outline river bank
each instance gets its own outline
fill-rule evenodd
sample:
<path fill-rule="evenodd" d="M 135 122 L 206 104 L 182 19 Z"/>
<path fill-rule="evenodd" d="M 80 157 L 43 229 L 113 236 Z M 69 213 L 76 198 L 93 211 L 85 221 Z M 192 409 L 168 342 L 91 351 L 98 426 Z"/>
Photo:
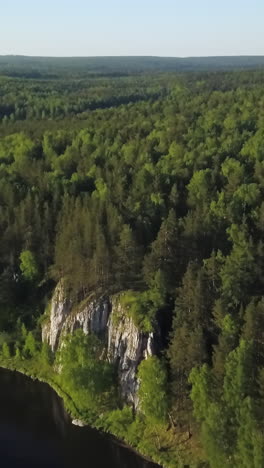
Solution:
<path fill-rule="evenodd" d="M 119 444 L 110 436 L 88 426 L 81 428 L 74 426 L 71 418 L 65 408 L 62 400 L 48 384 L 35 380 L 21 373 L 0 368 L 0 452 L 1 466 L 8 468 L 17 468 L 24 466 L 31 468 L 77 468 L 86 468 L 90 466 L 100 468 L 157 468 L 152 463 L 148 463 L 134 452 Z"/>
<path fill-rule="evenodd" d="M 36 372 L 36 363 L 32 360 L 25 360 L 14 358 L 0 358 L 0 368 L 20 373 L 34 380 L 48 384 L 62 400 L 65 408 L 72 420 L 76 420 L 80 422 L 79 426 L 88 426 L 102 433 L 107 433 L 102 431 L 101 427 L 92 420 L 92 418 L 88 420 L 86 416 L 78 409 L 78 407 L 70 395 L 65 391 L 63 389 L 58 382 L 58 375 L 50 366 L 46 366 L 46 369 L 40 368 L 38 372 Z M 155 468 L 162 467 L 158 461 L 151 458 L 149 454 L 145 454 L 141 453 L 126 440 L 118 439 L 113 432 L 107 432 L 112 438 L 114 443 L 129 450 L 149 463 L 157 464 Z M 162 468 L 166 468 L 164 464 Z"/>
<path fill-rule="evenodd" d="M 26 359 L 14 357 L 7 358 L 0 356 L 0 367 L 9 370 L 18 372 L 35 380 L 48 384 L 63 401 L 65 409 L 72 419 L 80 421 L 82 425 L 88 426 L 102 433 L 108 434 L 115 438 L 115 442 L 132 451 L 147 461 L 164 468 L 197 468 L 204 467 L 203 461 L 193 462 L 193 453 L 196 449 L 195 441 L 188 440 L 188 435 L 176 433 L 172 428 L 146 427 L 145 434 L 150 438 L 157 439 L 160 449 L 157 447 L 157 442 L 152 444 L 153 449 L 145 449 L 140 438 L 140 434 L 136 435 L 139 444 L 134 443 L 135 439 L 132 432 L 122 430 L 121 434 L 118 425 L 113 422 L 106 430 L 104 423 L 104 419 L 108 418 L 109 414 L 108 412 L 98 415 L 82 411 L 70 393 L 64 389 L 61 380 L 60 374 L 54 371 L 52 366 L 38 362 L 37 358 L 30 359 Z M 134 432 L 138 431 L 136 425 Z M 199 459 L 201 455 L 197 452 Z"/>

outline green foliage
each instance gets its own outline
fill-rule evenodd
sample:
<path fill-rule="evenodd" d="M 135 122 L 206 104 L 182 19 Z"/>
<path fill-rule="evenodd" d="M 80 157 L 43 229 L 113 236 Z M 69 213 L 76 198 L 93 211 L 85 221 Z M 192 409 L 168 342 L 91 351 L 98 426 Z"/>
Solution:
<path fill-rule="evenodd" d="M 209 367 L 205 366 L 199 369 L 193 369 L 190 375 L 190 381 L 192 385 L 191 396 L 194 406 L 194 415 L 201 424 L 202 441 L 212 468 L 219 468 L 223 466 L 237 467 L 248 466 L 254 468 L 260 466 L 258 461 L 262 459 L 262 449 L 260 449 L 258 435 L 255 448 L 254 434 L 258 434 L 259 429 L 252 398 L 255 392 L 256 380 L 254 383 L 252 343 L 241 340 L 239 346 L 228 354 L 225 365 L 224 381 L 221 388 L 219 388 Z M 256 451 L 260 450 L 256 456 Z"/>
<path fill-rule="evenodd" d="M 101 200 L 105 200 L 107 196 L 107 187 L 103 179 L 101 178 L 100 178 L 95 181 L 95 183 L 96 191 L 92 193 L 94 198 L 98 198 Z"/>
<path fill-rule="evenodd" d="M 166 370 L 162 362 L 156 357 L 150 357 L 147 359 L 142 361 L 138 370 L 138 376 L 140 384 L 139 389 L 140 409 L 143 413 L 148 421 L 155 423 L 162 423 L 166 422 L 168 416 L 167 385 L 167 375 Z"/>
<path fill-rule="evenodd" d="M 21 334 L 22 340 L 24 340 L 25 342 L 27 335 L 27 331 L 26 327 L 24 323 L 22 323 L 21 328 Z"/>
<path fill-rule="evenodd" d="M 228 182 L 228 191 L 234 191 L 236 187 L 237 187 L 243 182 L 245 169 L 243 165 L 238 161 L 232 158 L 226 158 L 221 167 L 222 173 L 227 180 Z"/>
<path fill-rule="evenodd" d="M 36 261 L 34 256 L 32 252 L 28 250 L 23 250 L 25 251 L 22 251 L 19 258 L 20 258 L 20 269 L 24 278 L 27 280 L 32 281 L 36 279 L 38 275 L 38 269 Z"/>
<path fill-rule="evenodd" d="M 10 348 L 8 344 L 5 341 L 2 346 L 2 353 L 4 358 L 10 358 L 11 356 Z"/>
<path fill-rule="evenodd" d="M 232 225 L 227 231 L 233 243 L 233 248 L 229 256 L 227 257 L 220 273 L 222 284 L 222 297 L 228 307 L 236 306 L 243 301 L 246 293 L 245 288 L 254 281 L 256 272 L 254 258 L 254 253 L 251 239 L 248 240 L 246 234 L 236 225 Z"/>
<path fill-rule="evenodd" d="M 21 352 L 19 348 L 20 347 L 16 347 L 15 352 L 15 358 L 19 360 L 21 359 Z"/>
<path fill-rule="evenodd" d="M 137 414 L 135 418 L 127 429 L 127 436 L 132 445 L 137 446 L 139 445 L 143 438 L 146 427 L 146 421 L 143 415 L 143 418 L 141 413 Z"/>
<path fill-rule="evenodd" d="M 0 335 L 0 346 L 3 346 L 5 342 L 6 343 L 9 344 L 12 339 L 12 337 L 6 332 L 1 332 Z"/>
<path fill-rule="evenodd" d="M 121 300 L 122 305 L 127 309 L 135 324 L 138 328 L 144 332 L 151 332 L 155 329 L 157 312 L 166 305 L 166 290 L 163 275 L 159 269 L 155 274 L 148 290 L 141 293 L 133 291 L 129 291 L 122 295 Z"/>
<path fill-rule="evenodd" d="M 166 219 L 162 223 L 156 238 L 152 243 L 150 252 L 145 256 L 143 268 L 145 282 L 150 286 L 153 281 L 153 279 L 157 271 L 160 271 L 163 277 L 166 289 L 170 291 L 175 285 L 175 275 L 179 275 L 180 265 L 177 264 L 178 256 L 178 247 L 177 243 L 179 235 L 177 222 L 174 210 L 171 209 Z"/>
<path fill-rule="evenodd" d="M 103 422 L 103 426 L 104 430 L 108 431 L 110 430 L 113 434 L 122 439 L 126 438 L 129 426 L 132 424 L 133 420 L 132 408 L 124 405 L 124 408 L 111 411 Z"/>
<path fill-rule="evenodd" d="M 57 363 L 62 369 L 61 371 L 63 380 L 66 386 L 75 391 L 81 390 L 80 399 L 86 398 L 91 404 L 95 406 L 102 403 L 104 399 L 109 400 L 113 392 L 113 384 L 114 370 L 112 365 L 101 358 L 102 350 L 102 344 L 98 338 L 94 335 L 85 335 L 81 330 L 77 330 L 71 335 L 67 335 L 64 340 L 64 343 L 56 357 Z"/>
<path fill-rule="evenodd" d="M 38 62 L 37 75 L 22 64 L 17 67 L 15 58 L 8 58 L 14 64 L 7 69 L 0 59 L 0 68 L 7 76 L 0 76 L 0 321 L 1 359 L 32 366 L 33 374 L 50 368 L 54 358 L 48 345 L 38 343 L 41 328 L 49 318 L 49 312 L 40 319 L 56 283 L 62 281 L 73 310 L 92 297 L 121 297 L 122 309 L 143 334 L 144 344 L 148 333 L 154 333 L 160 352 L 167 357 L 168 377 L 158 357 L 142 362 L 139 373 L 143 372 L 141 389 L 147 386 L 146 395 L 141 393 L 142 412 L 134 418 L 131 409 L 116 410 L 118 404 L 117 377 L 112 366 L 105 359 L 104 343 L 94 336 L 87 337 L 78 332 L 65 338 L 65 347 L 55 354 L 55 368 L 63 370 L 57 381 L 73 398 L 87 420 L 105 422 L 97 415 L 111 411 L 106 429 L 132 441 L 145 453 L 152 454 L 165 466 L 180 466 L 181 451 L 191 451 L 196 462 L 202 453 L 198 440 L 202 439 L 208 463 L 213 467 L 261 467 L 263 463 L 264 328 L 263 323 L 264 248 L 263 243 L 264 223 L 263 76 L 263 70 L 177 75 L 172 73 L 144 74 L 142 70 L 155 68 L 157 60 L 119 59 L 114 65 L 123 68 L 119 77 L 113 74 L 113 59 L 86 59 Z M 130 75 L 126 71 L 140 69 L 142 73 Z M 191 433 L 192 437 L 183 443 L 182 437 Z M 163 421 L 168 412 L 170 428 Z M 171 71 L 174 65 L 166 60 L 166 65 Z"/>
<path fill-rule="evenodd" d="M 204 170 L 200 170 L 195 172 L 187 188 L 189 193 L 188 200 L 190 205 L 193 206 L 200 204 L 206 203 L 208 201 L 208 197 L 211 191 L 211 171 L 208 169 Z"/>
<path fill-rule="evenodd" d="M 214 351 L 213 355 L 214 373 L 216 377 L 222 381 L 224 375 L 224 371 L 226 359 L 229 354 L 235 347 L 238 342 L 238 337 L 239 327 L 236 319 L 229 314 L 225 314 L 221 302 L 217 301 L 215 305 L 214 312 L 214 320 L 216 324 L 220 331 L 218 338 L 218 344 L 213 346 Z"/>
<path fill-rule="evenodd" d="M 41 351 L 40 356 L 41 360 L 43 363 L 48 365 L 52 365 L 53 361 L 53 354 L 51 348 L 48 343 L 44 342 L 43 342 L 41 347 Z"/>
<path fill-rule="evenodd" d="M 27 335 L 25 340 L 25 344 L 23 349 L 23 353 L 28 357 L 34 357 L 36 354 L 37 350 L 37 346 L 35 338 L 32 332 L 30 330 Z"/>

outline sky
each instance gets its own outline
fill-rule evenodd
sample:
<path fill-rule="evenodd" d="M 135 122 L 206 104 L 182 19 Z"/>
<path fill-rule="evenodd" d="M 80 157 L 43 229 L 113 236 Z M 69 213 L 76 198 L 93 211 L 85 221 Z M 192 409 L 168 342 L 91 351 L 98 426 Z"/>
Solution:
<path fill-rule="evenodd" d="M 12 54 L 46 56 L 92 56 L 119 55 L 194 56 L 229 55 L 264 55 L 264 0 L 259 0 L 0 0 L 0 55 Z"/>

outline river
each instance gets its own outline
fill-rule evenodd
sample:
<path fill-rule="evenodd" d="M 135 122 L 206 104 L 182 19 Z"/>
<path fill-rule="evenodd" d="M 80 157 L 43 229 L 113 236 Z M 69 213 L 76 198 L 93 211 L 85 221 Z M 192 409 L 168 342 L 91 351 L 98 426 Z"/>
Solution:
<path fill-rule="evenodd" d="M 117 468 L 158 468 L 156 464 L 149 463 L 129 449 L 118 444 L 113 438 L 88 427 L 82 428 L 72 425 L 71 419 L 64 409 L 63 402 L 58 396 L 47 384 L 32 380 L 18 373 L 0 369 L 0 467 L 5 468 Z"/>

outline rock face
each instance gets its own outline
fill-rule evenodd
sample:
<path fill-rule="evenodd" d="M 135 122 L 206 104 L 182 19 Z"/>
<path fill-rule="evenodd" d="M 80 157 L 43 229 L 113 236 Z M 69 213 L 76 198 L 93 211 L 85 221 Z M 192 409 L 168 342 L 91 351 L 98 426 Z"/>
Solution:
<path fill-rule="evenodd" d="M 133 402 L 136 407 L 138 402 L 136 395 L 138 387 L 138 382 L 136 378 L 136 374 L 137 368 L 142 359 L 154 354 L 154 340 L 153 333 L 145 334 L 140 331 L 134 324 L 132 318 L 128 316 L 122 308 L 118 297 L 112 299 L 112 309 L 107 326 L 108 330 L 108 356 L 111 361 L 118 364 L 118 374 L 121 393 L 122 398 L 129 402 Z"/>
<path fill-rule="evenodd" d="M 73 421 L 72 419 L 72 424 L 76 426 L 83 427 L 86 425 L 84 422 L 78 419 L 74 419 Z"/>
<path fill-rule="evenodd" d="M 55 290 L 51 303 L 50 318 L 49 322 L 44 324 L 42 328 L 42 341 L 47 341 L 50 345 L 53 351 L 58 347 L 60 333 L 66 319 L 70 312 L 72 305 L 70 301 L 65 297 L 64 291 L 62 283 L 59 283 Z"/>
<path fill-rule="evenodd" d="M 73 306 L 72 302 L 66 298 L 64 293 L 63 284 L 59 283 L 56 288 L 51 302 L 50 319 L 43 325 L 42 332 L 42 340 L 48 342 L 54 351 L 57 349 L 62 341 L 63 334 L 71 332 L 80 327 L 85 334 L 94 333 L 104 339 L 107 358 L 111 362 L 117 366 L 120 393 L 123 400 L 137 407 L 138 403 L 137 396 L 138 382 L 136 376 L 137 368 L 141 360 L 155 353 L 155 341 L 153 333 L 144 333 L 137 328 L 128 314 L 121 304 L 120 295 L 97 298 L 91 297 L 77 305 Z"/>

